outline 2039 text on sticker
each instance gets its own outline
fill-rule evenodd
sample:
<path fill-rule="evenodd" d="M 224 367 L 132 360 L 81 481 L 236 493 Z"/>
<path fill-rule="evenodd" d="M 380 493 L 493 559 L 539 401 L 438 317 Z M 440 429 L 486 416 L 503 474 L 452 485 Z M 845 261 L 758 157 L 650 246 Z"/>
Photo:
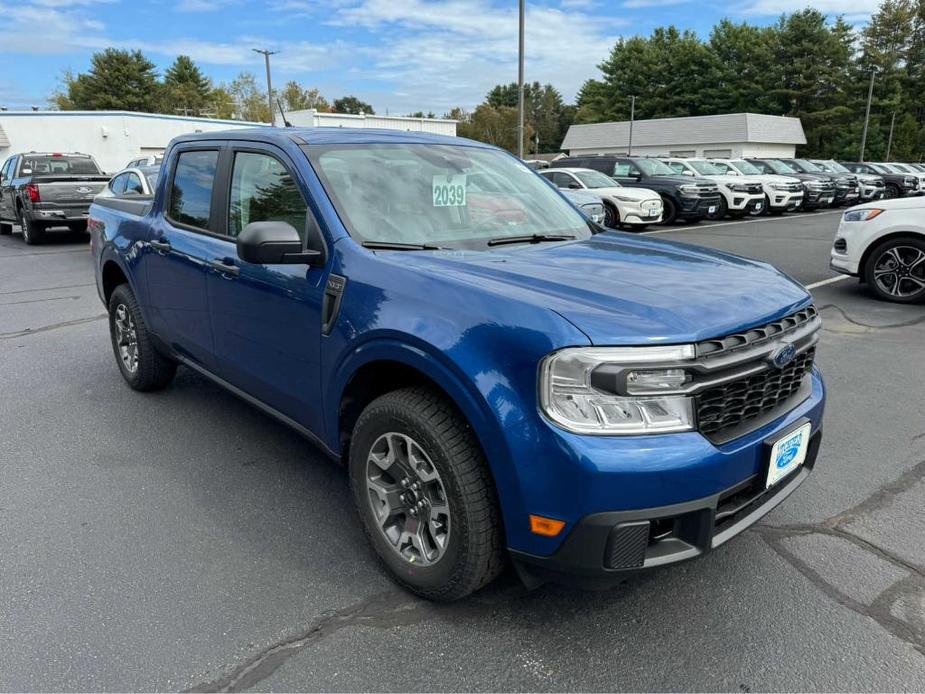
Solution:
<path fill-rule="evenodd" d="M 432 199 L 434 207 L 460 207 L 466 205 L 466 174 L 460 174 L 458 175 L 437 175 L 432 177 Z"/>

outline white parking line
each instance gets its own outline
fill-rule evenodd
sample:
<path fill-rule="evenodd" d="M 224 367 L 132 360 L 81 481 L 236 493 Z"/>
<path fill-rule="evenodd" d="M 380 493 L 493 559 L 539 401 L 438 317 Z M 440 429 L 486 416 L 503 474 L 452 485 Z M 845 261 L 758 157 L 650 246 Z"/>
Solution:
<path fill-rule="evenodd" d="M 849 279 L 850 275 L 840 275 L 807 285 L 805 285 L 805 289 L 813 289 L 834 283 L 847 279 Z"/>
<path fill-rule="evenodd" d="M 817 217 L 834 214 L 842 214 L 844 210 L 828 210 L 830 211 L 805 213 L 793 215 L 755 219 L 747 219 L 725 222 L 718 222 L 705 225 L 701 224 L 678 227 L 669 227 L 650 231 L 638 232 L 642 235 L 648 235 L 659 234 L 683 231 L 696 231 L 713 227 L 728 226 L 740 224 L 754 224 L 766 222 L 777 222 L 808 217 Z"/>

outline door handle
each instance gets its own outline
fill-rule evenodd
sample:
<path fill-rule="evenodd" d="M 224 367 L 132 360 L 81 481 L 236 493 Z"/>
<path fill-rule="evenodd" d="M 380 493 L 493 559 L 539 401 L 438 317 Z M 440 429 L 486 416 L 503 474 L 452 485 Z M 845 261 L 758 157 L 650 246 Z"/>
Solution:
<path fill-rule="evenodd" d="M 237 277 L 240 273 L 240 268 L 234 264 L 232 260 L 228 258 L 216 258 L 208 264 L 216 271 L 229 279 Z"/>
<path fill-rule="evenodd" d="M 155 251 L 162 255 L 167 253 L 171 251 L 171 245 L 168 241 L 152 240 L 149 243 L 151 247 L 155 249 Z"/>

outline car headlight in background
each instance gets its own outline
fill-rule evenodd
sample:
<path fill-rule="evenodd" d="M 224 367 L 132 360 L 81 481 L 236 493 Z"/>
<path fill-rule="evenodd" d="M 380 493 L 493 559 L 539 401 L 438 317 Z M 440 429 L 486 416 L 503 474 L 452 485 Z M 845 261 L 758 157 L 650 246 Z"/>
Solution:
<path fill-rule="evenodd" d="M 823 188 L 824 184 L 820 181 L 814 180 L 809 180 L 804 182 L 804 185 L 809 189 L 815 190 L 819 190 Z"/>
<path fill-rule="evenodd" d="M 725 187 L 729 190 L 735 192 L 740 192 L 744 193 L 748 192 L 749 188 L 746 184 L 736 183 L 731 183 L 729 184 L 725 184 Z"/>
<path fill-rule="evenodd" d="M 690 185 L 687 184 L 679 186 L 680 191 L 683 195 L 694 196 L 699 195 L 701 189 L 696 185 Z"/>
<path fill-rule="evenodd" d="M 878 208 L 865 208 L 846 211 L 843 216 L 843 221 L 850 222 L 869 221 L 880 215 L 885 210 Z"/>
<path fill-rule="evenodd" d="M 784 183 L 774 183 L 770 185 L 772 189 L 777 191 L 792 192 L 793 188 L 792 184 Z"/>
<path fill-rule="evenodd" d="M 684 369 L 684 363 L 695 357 L 693 344 L 676 346 L 593 348 L 568 348 L 547 356 L 539 367 L 539 391 L 542 410 L 553 422 L 573 433 L 604 435 L 652 434 L 694 430 L 693 398 L 678 392 L 691 377 Z"/>

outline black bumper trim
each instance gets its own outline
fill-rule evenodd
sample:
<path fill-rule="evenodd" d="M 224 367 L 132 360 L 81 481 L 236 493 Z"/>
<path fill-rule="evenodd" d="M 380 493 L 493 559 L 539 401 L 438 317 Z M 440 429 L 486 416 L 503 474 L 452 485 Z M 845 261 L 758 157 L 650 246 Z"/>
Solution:
<path fill-rule="evenodd" d="M 513 550 L 509 552 L 520 574 L 527 585 L 538 585 L 548 580 L 592 587 L 605 587 L 620 582 L 628 575 L 696 558 L 722 545 L 751 526 L 785 500 L 809 476 L 816 462 L 822 435 L 820 428 L 812 434 L 805 462 L 799 469 L 771 489 L 762 489 L 763 475 L 757 474 L 714 495 L 682 503 L 644 509 L 595 513 L 582 518 L 572 529 L 558 550 L 550 556 L 540 556 Z M 639 527 L 652 528 L 647 545 L 639 548 Z M 804 418 L 794 424 L 794 429 L 810 421 Z M 772 442 L 766 441 L 764 447 L 766 452 Z M 616 561 L 621 563 L 620 568 L 612 568 Z M 774 441 L 783 434 L 776 433 Z"/>

